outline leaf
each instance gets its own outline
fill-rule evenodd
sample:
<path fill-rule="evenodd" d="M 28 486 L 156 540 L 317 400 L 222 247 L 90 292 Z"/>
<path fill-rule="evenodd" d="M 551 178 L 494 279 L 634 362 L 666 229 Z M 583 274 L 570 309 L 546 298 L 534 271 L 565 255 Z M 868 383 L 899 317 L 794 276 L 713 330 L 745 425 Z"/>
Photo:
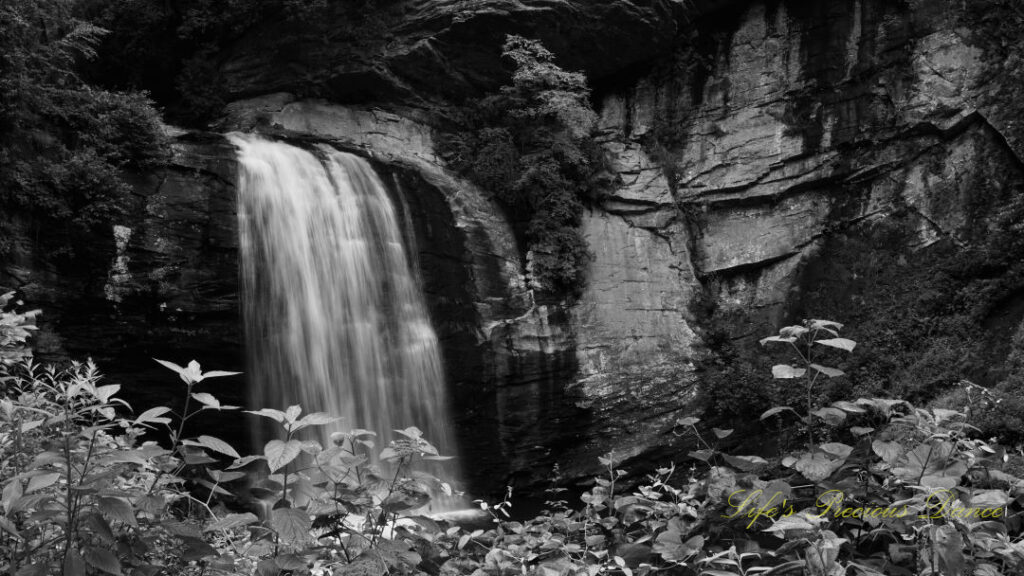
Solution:
<path fill-rule="evenodd" d="M 853 340 L 842 338 L 832 338 L 830 339 L 816 340 L 814 343 L 844 350 L 849 352 L 853 351 L 857 343 Z"/>
<path fill-rule="evenodd" d="M 29 481 L 24 493 L 28 494 L 41 489 L 46 488 L 52 485 L 61 477 L 61 473 L 48 473 L 32 477 Z"/>
<path fill-rule="evenodd" d="M 67 551 L 64 559 L 63 570 L 63 576 L 86 576 L 86 567 L 84 559 L 78 551 L 72 548 Z"/>
<path fill-rule="evenodd" d="M 114 497 L 100 497 L 97 504 L 100 512 L 111 519 L 118 520 L 130 525 L 137 526 L 137 521 L 135 517 L 133 508 L 126 500 Z"/>
<path fill-rule="evenodd" d="M 766 411 L 760 416 L 760 420 L 764 420 L 772 416 L 780 413 L 787 410 L 795 414 L 799 415 L 796 410 L 789 406 L 775 406 Z"/>
<path fill-rule="evenodd" d="M 698 553 L 703 549 L 705 542 L 704 537 L 699 535 L 690 538 L 684 542 L 682 539 L 682 534 L 676 529 L 668 529 L 657 536 L 652 550 L 667 561 L 679 563 L 683 562 Z"/>
<path fill-rule="evenodd" d="M 733 433 L 734 429 L 726 429 L 712 428 L 713 432 L 718 439 L 723 439 L 729 436 Z"/>
<path fill-rule="evenodd" d="M 198 393 L 192 393 L 191 397 L 203 404 L 207 407 L 215 409 L 219 409 L 221 405 L 218 399 L 211 394 L 202 392 Z"/>
<path fill-rule="evenodd" d="M 685 417 L 677 420 L 677 425 L 686 427 L 693 426 L 697 423 L 699 423 L 701 419 L 696 417 Z"/>
<path fill-rule="evenodd" d="M 134 424 L 137 425 L 149 423 L 168 424 L 172 421 L 170 419 L 162 416 L 170 411 L 170 408 L 164 407 L 156 407 L 145 411 L 135 419 Z"/>
<path fill-rule="evenodd" d="M 840 377 L 846 374 L 841 370 L 812 363 L 810 366 L 813 369 L 825 375 L 830 378 Z"/>
<path fill-rule="evenodd" d="M 177 373 L 182 373 L 185 369 L 179 365 L 175 363 L 168 361 L 153 358 L 156 362 Z"/>
<path fill-rule="evenodd" d="M 301 407 L 298 405 L 290 405 L 286 410 L 284 414 L 284 419 L 290 423 L 294 423 L 300 415 L 302 411 Z"/>
<path fill-rule="evenodd" d="M 224 471 L 212 469 L 207 469 L 208 474 L 218 483 L 222 483 L 231 482 L 248 476 L 245 472 L 237 471 Z"/>
<path fill-rule="evenodd" d="M 869 434 L 874 431 L 874 428 L 868 427 L 854 426 L 850 428 L 850 432 L 857 436 L 863 436 Z"/>
<path fill-rule="evenodd" d="M 330 416 L 329 414 L 321 412 L 315 412 L 307 415 L 298 422 L 306 426 L 317 426 L 330 424 L 341 420 L 343 418 Z"/>
<path fill-rule="evenodd" d="M 272 440 L 265 445 L 264 452 L 271 474 L 283 468 L 295 459 L 301 452 L 302 442 L 298 440 L 293 439 L 286 442 L 279 440 Z"/>
<path fill-rule="evenodd" d="M 938 425 L 945 421 L 954 419 L 958 417 L 966 417 L 964 413 L 954 410 L 938 408 L 933 408 L 932 411 L 934 415 L 936 424 Z"/>
<path fill-rule="evenodd" d="M 837 426 L 843 422 L 846 417 L 846 413 L 840 409 L 829 407 L 823 407 L 811 412 L 811 414 L 820 418 L 830 425 L 833 426 Z"/>
<path fill-rule="evenodd" d="M 24 433 L 28 432 L 42 425 L 46 420 L 41 419 L 39 420 L 28 421 L 21 424 L 20 431 Z"/>
<path fill-rule="evenodd" d="M 402 430 L 394 430 L 395 432 L 408 438 L 415 441 L 422 438 L 423 434 L 421 430 L 414 426 L 412 426 Z"/>
<path fill-rule="evenodd" d="M 100 386 L 96 388 L 95 395 L 102 403 L 108 403 L 113 396 L 115 394 L 120 390 L 121 386 L 116 384 L 110 385 Z"/>
<path fill-rule="evenodd" d="M 829 477 L 843 461 L 833 461 L 824 454 L 818 451 L 811 453 L 803 453 L 793 466 L 809 480 L 813 482 L 819 482 L 824 480 Z"/>
<path fill-rule="evenodd" d="M 766 532 L 772 533 L 781 538 L 787 538 L 787 532 L 815 530 L 815 525 L 811 523 L 801 515 L 783 516 L 777 520 L 769 527 L 763 530 Z"/>
<path fill-rule="evenodd" d="M 226 442 L 215 437 L 203 435 L 196 440 L 203 446 L 213 451 L 235 458 L 240 458 L 240 456 L 235 449 Z"/>
<path fill-rule="evenodd" d="M 894 465 L 903 453 L 903 447 L 899 442 L 891 441 L 884 441 L 876 439 L 872 443 L 872 448 L 875 454 L 882 458 L 887 464 Z"/>
<path fill-rule="evenodd" d="M 319 442 L 315 440 L 303 440 L 302 443 L 302 451 L 314 455 L 319 454 L 323 449 Z"/>
<path fill-rule="evenodd" d="M 837 330 L 841 330 L 844 325 L 840 323 L 834 321 L 819 319 L 813 319 L 809 321 L 809 327 L 813 330 L 827 329 L 831 328 Z"/>
<path fill-rule="evenodd" d="M 809 332 L 809 329 L 803 326 L 797 325 L 793 325 L 791 326 L 784 327 L 779 330 L 779 335 L 785 337 L 793 337 L 798 338 Z"/>
<path fill-rule="evenodd" d="M 193 383 L 195 381 L 190 379 L 191 377 L 189 370 L 172 362 L 153 358 L 157 362 L 167 368 L 177 373 L 180 379 L 189 384 Z M 198 369 L 198 364 L 196 364 L 196 368 Z"/>
<path fill-rule="evenodd" d="M 960 478 L 967 470 L 967 464 L 959 458 L 951 444 L 940 440 L 934 440 L 930 442 L 922 443 L 901 457 L 897 466 L 893 468 L 893 473 L 904 481 L 918 483 L 926 487 L 939 488 L 950 488 L 958 483 Z"/>
<path fill-rule="evenodd" d="M 774 378 L 779 379 L 789 379 L 798 378 L 804 376 L 806 372 L 806 369 L 800 368 L 796 368 L 792 366 L 784 364 L 780 364 L 772 367 L 772 373 Z"/>
<path fill-rule="evenodd" d="M 282 424 L 285 420 L 285 413 L 281 411 L 267 408 L 264 408 L 257 411 L 245 411 L 245 412 L 263 417 L 270 418 Z"/>
<path fill-rule="evenodd" d="M 964 546 L 963 538 L 959 531 L 951 524 L 933 527 L 933 539 L 938 556 L 938 566 L 942 574 L 961 574 L 965 566 L 965 558 L 962 550 Z"/>
<path fill-rule="evenodd" d="M 205 532 L 225 530 L 230 530 L 234 528 L 251 524 L 259 521 L 258 517 L 254 514 L 248 513 L 230 514 L 206 526 L 203 530 Z"/>
<path fill-rule="evenodd" d="M 859 414 L 866 413 L 865 409 L 854 403 L 847 401 L 841 401 L 832 402 L 832 407 L 837 408 L 850 413 Z"/>
<path fill-rule="evenodd" d="M 16 525 L 4 516 L 0 515 L 0 531 L 6 532 L 10 534 L 19 540 L 23 540 L 23 538 L 17 529 Z"/>
<path fill-rule="evenodd" d="M 224 377 L 238 375 L 242 372 L 226 371 L 214 370 L 202 374 L 203 379 L 219 377 Z"/>
<path fill-rule="evenodd" d="M 91 529 L 95 536 L 99 538 L 104 544 L 113 545 L 116 541 L 112 529 L 108 521 L 100 514 L 91 512 L 83 516 L 84 525 Z"/>
<path fill-rule="evenodd" d="M 83 556 L 86 563 L 102 571 L 119 576 L 122 574 L 120 561 L 114 553 L 104 548 L 91 546 L 87 546 L 84 550 Z"/>
<path fill-rule="evenodd" d="M 831 443 L 826 443 L 819 446 L 821 450 L 838 458 L 845 459 L 852 453 L 854 447 L 841 443 L 833 442 Z"/>
<path fill-rule="evenodd" d="M 700 460 L 704 462 L 709 462 L 715 453 L 713 450 L 703 449 L 701 450 L 690 451 L 688 455 L 693 458 Z"/>
<path fill-rule="evenodd" d="M 797 338 L 793 337 L 774 336 L 770 336 L 759 340 L 759 344 L 763 346 L 769 342 L 790 343 L 796 342 Z"/>
<path fill-rule="evenodd" d="M 750 471 L 760 466 L 767 465 L 768 463 L 765 459 L 757 456 L 736 456 L 725 454 L 723 454 L 723 458 L 726 462 L 743 471 Z"/>
<path fill-rule="evenodd" d="M 272 511 L 271 520 L 271 527 L 283 541 L 290 545 L 296 545 L 304 543 L 309 539 L 312 523 L 308 514 L 304 510 L 293 508 L 280 508 Z"/>
<path fill-rule="evenodd" d="M 236 459 L 232 464 L 227 467 L 228 470 L 231 470 L 243 467 L 248 465 L 255 461 L 265 460 L 265 456 L 255 455 L 251 455 Z"/>
<path fill-rule="evenodd" d="M 974 508 L 986 508 L 990 509 L 997 508 L 1002 508 L 1008 505 L 1010 500 L 1010 496 L 1006 491 L 990 489 L 991 490 L 980 490 L 971 493 L 969 498 L 970 506 Z"/>
<path fill-rule="evenodd" d="M 908 405 L 908 403 L 904 400 L 881 398 L 875 398 L 869 399 L 861 398 L 856 400 L 856 404 L 870 407 L 881 412 L 886 415 L 891 414 L 893 407 L 900 405 Z"/>
<path fill-rule="evenodd" d="M 1003 576 L 996 565 L 988 563 L 980 563 L 975 566 L 974 576 Z M 879 574 L 879 576 L 885 576 L 880 574 Z"/>

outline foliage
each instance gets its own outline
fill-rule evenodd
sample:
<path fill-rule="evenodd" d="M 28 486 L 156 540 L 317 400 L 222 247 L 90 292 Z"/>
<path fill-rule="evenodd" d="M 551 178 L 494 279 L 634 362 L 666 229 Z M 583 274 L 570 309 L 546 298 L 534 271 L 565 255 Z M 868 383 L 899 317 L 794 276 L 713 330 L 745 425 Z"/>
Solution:
<path fill-rule="evenodd" d="M 964 414 L 950 410 L 917 408 L 900 399 L 865 398 L 803 408 L 777 407 L 764 413 L 764 421 L 794 414 L 808 435 L 808 443 L 770 458 L 759 455 L 733 455 L 718 446 L 735 431 L 715 428 L 702 432 L 699 417 L 679 419 L 677 435 L 693 437 L 696 445 L 689 455 L 697 462 L 685 477 L 675 465 L 659 469 L 640 486 L 628 489 L 619 485 L 625 476 L 612 453 L 600 459 L 607 470 L 582 497 L 583 508 L 573 510 L 563 499 L 550 502 L 551 510 L 525 523 L 496 520 L 494 529 L 464 534 L 450 552 L 463 573 L 478 569 L 485 574 L 648 575 L 663 571 L 687 575 L 805 574 L 810 576 L 945 574 L 1018 574 L 1024 567 L 1020 497 L 1024 494 L 1024 482 L 1006 471 L 1007 453 L 971 436 Z M 763 341 L 791 347 L 800 365 L 779 364 L 772 370 L 778 381 L 801 384 L 798 396 L 808 397 L 806 389 L 819 385 L 815 377 L 842 378 L 838 370 L 819 364 L 820 350 L 848 354 L 856 344 L 838 335 L 840 324 L 817 320 L 789 327 Z"/>
<path fill-rule="evenodd" d="M 812 319 L 761 340 L 790 350 L 797 362 L 775 364 L 773 378 L 799 388 L 804 407 L 775 406 L 761 420 L 795 421 L 807 440 L 777 454 L 733 454 L 721 446 L 735 431 L 703 427 L 698 417 L 679 419 L 675 435 L 695 440 L 688 471 L 672 463 L 655 471 L 639 486 L 627 485 L 616 453 L 599 458 L 604 469 L 574 507 L 554 488 L 548 510 L 530 520 L 510 520 L 511 491 L 496 505 L 477 501 L 490 518 L 490 526 L 463 527 L 415 514 L 443 484 L 413 469 L 412 463 L 439 457 L 417 428 L 407 428 L 379 454 L 394 467 L 386 474 L 368 463 L 376 435 L 360 429 L 334 434 L 330 448 L 304 438 L 302 432 L 335 421 L 325 413 L 304 413 L 298 406 L 249 412 L 278 426 L 282 433 L 255 456 L 241 456 L 227 442 L 212 436 L 184 437 L 185 423 L 203 411 L 235 410 L 199 387 L 233 372 L 204 372 L 197 363 L 157 362 L 177 373 L 186 387 L 181 411 L 157 406 L 131 418 L 116 395 L 120 386 L 101 383 L 93 364 L 72 364 L 67 369 L 41 368 L 26 360 L 0 368 L 4 389 L 0 404 L 0 568 L 18 576 L 42 574 L 291 574 L 539 576 L 650 576 L 656 573 L 717 576 L 803 573 L 809 576 L 946 574 L 1012 575 L 1024 571 L 1024 481 L 1009 472 L 1007 451 L 975 438 L 963 412 L 937 408 L 925 410 L 899 399 L 871 398 L 826 403 L 813 394 L 822 377 L 843 378 L 841 371 L 822 364 L 823 353 L 850 354 L 858 345 L 839 335 L 841 324 Z M 30 315 L 3 312 L 4 346 L 22 344 L 31 330 Z M 247 491 L 264 503 L 258 514 L 232 507 L 229 488 L 255 476 Z M 145 430 L 167 429 L 168 449 L 143 438 Z"/>
<path fill-rule="evenodd" d="M 528 242 L 529 272 L 534 286 L 549 291 L 574 293 L 580 288 L 584 266 L 589 258 L 585 243 L 578 230 L 585 202 L 594 200 L 601 191 L 603 163 L 599 149 L 593 138 L 596 116 L 589 102 L 589 89 L 583 74 L 564 71 L 554 63 L 554 55 L 536 41 L 509 35 L 502 52 L 515 66 L 511 85 L 504 86 L 499 92 L 470 103 L 457 113 L 463 130 L 439 137 L 442 153 L 454 168 L 497 196 L 517 217 L 526 220 L 525 233 Z"/>
<path fill-rule="evenodd" d="M 40 311 L 36 310 L 22 313 L 7 309 L 14 297 L 14 291 L 0 295 L 0 367 L 12 364 L 17 361 L 31 356 L 32 352 L 26 341 L 37 328 L 33 323 Z M 20 306 L 22 302 L 18 301 L 13 304 Z"/>
<path fill-rule="evenodd" d="M 100 233 L 109 235 L 109 226 L 127 207 L 130 191 L 122 176 L 122 170 L 144 167 L 159 161 L 164 155 L 164 143 L 158 115 L 144 94 L 98 90 L 83 81 L 77 72 L 79 62 L 93 58 L 105 30 L 73 16 L 74 1 L 68 0 L 13 0 L 0 6 L 0 129 L 6 136 L 0 144 L 0 162 L 5 168 L 0 174 L 0 202 L 8 211 L 25 213 L 41 226 L 37 232 L 44 247 L 60 255 L 74 255 L 73 246 Z M 8 239 L 0 238 L 0 255 L 11 248 Z"/>
<path fill-rule="evenodd" d="M 965 380 L 960 382 L 957 391 L 946 399 L 945 405 L 967 406 L 970 411 L 970 421 L 981 428 L 987 434 L 995 435 L 1004 441 L 1018 443 L 1024 440 L 1024 321 L 1022 321 L 1011 342 L 1011 351 L 1006 362 L 1007 368 L 1006 377 L 992 388 L 986 388 Z"/>
<path fill-rule="evenodd" d="M 849 376 L 848 385 L 821 392 L 833 399 L 885 393 L 922 404 L 945 394 L 963 380 L 983 383 L 1011 395 L 1016 387 L 1004 382 L 1009 375 L 995 368 L 1005 363 L 997 350 L 1004 350 L 1016 327 L 993 323 L 1024 285 L 1024 263 L 1018 258 L 1024 248 L 1020 231 L 1024 225 L 1024 204 L 1019 197 L 1001 198 L 1006 192 L 978 190 L 979 204 L 970 216 L 980 237 L 960 247 L 944 241 L 912 253 L 900 247 L 910 245 L 913 224 L 904 217 L 895 217 L 860 234 L 839 235 L 827 241 L 820 261 L 811 267 L 799 308 L 810 315 L 828 316 L 843 313 L 851 320 L 853 338 L 867 340 L 862 353 L 844 361 L 839 365 Z M 1014 429 L 995 420 L 979 419 L 976 411 L 971 420 L 988 434 Z"/>
<path fill-rule="evenodd" d="M 0 368 L 3 386 L 0 409 L 0 570 L 17 576 L 107 574 L 227 574 L 332 573 L 332 567 L 370 565 L 373 573 L 408 572 L 422 560 L 409 544 L 391 536 L 399 514 L 424 506 L 433 494 L 450 488 L 428 474 L 412 470 L 413 461 L 444 459 L 416 428 L 397 431 L 402 436 L 381 451 L 381 459 L 394 465 L 385 478 L 379 468 L 368 464 L 374 433 L 359 429 L 333 435 L 334 445 L 326 448 L 297 436 L 301 430 L 329 424 L 337 420 L 323 413 L 304 414 L 297 405 L 283 411 L 266 408 L 250 413 L 279 424 L 282 438 L 269 441 L 260 454 L 242 457 L 230 444 L 212 435 L 184 436 L 185 424 L 202 412 L 239 409 L 221 404 L 213 394 L 196 390 L 210 380 L 238 373 L 219 371 L 204 372 L 194 360 L 185 367 L 163 360 L 156 361 L 177 373 L 186 387 L 181 411 L 155 406 L 134 417 L 121 415 L 130 408 L 117 397 L 120 385 L 103 384 L 93 363 L 73 363 L 65 369 L 37 366 L 21 352 L 33 314 L 3 313 L 0 324 L 5 362 Z M 265 503 L 263 515 L 227 507 L 231 494 L 226 488 L 254 475 L 259 478 L 247 490 Z M 171 445 L 167 449 L 143 437 L 149 429 L 165 429 Z"/>

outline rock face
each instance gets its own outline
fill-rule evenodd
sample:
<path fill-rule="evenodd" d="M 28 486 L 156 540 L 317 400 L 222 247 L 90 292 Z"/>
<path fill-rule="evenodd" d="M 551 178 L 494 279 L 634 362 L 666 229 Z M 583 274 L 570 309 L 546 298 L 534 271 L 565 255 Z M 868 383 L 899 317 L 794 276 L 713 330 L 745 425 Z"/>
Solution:
<path fill-rule="evenodd" d="M 173 157 L 165 168 L 152 173 L 129 175 L 136 195 L 128 217 L 115 227 L 109 245 L 92 247 L 89 251 L 112 254 L 108 270 L 67 269 L 54 266 L 26 237 L 18 254 L 0 266 L 0 287 L 16 290 L 28 305 L 43 309 L 35 355 L 44 361 L 93 358 L 109 380 L 124 384 L 123 394 L 130 403 L 144 407 L 181 402 L 180 381 L 150 359 L 155 356 L 181 363 L 194 358 L 206 366 L 229 370 L 244 369 L 237 298 L 237 232 L 235 210 L 235 171 L 233 150 L 221 137 L 183 135 L 172 140 Z M 234 400 L 242 396 L 239 382 L 225 383 L 224 393 Z"/>
<path fill-rule="evenodd" d="M 549 49 L 566 56 L 568 65 L 598 76 L 614 73 L 628 66 L 642 62 L 671 47 L 679 28 L 676 16 L 687 3 L 681 0 L 646 0 L 638 2 L 615 0 L 446 0 L 438 1 L 392 0 L 368 7 L 359 3 L 337 3 L 315 16 L 321 22 L 277 20 L 249 32 L 225 57 L 224 82 L 229 95 L 236 98 L 277 91 L 309 93 L 313 84 L 318 95 L 335 101 L 372 103 L 464 97 L 486 87 L 497 87 L 505 76 L 499 50 L 507 33 L 541 38 Z"/>
<path fill-rule="evenodd" d="M 265 37 L 292 33 L 288 21 L 270 24 L 242 38 L 224 58 L 223 72 L 234 101 L 225 112 L 224 130 L 256 130 L 288 139 L 324 141 L 371 158 L 401 201 L 450 374 L 464 440 L 481 492 L 500 488 L 508 479 L 539 486 L 557 460 L 566 478 L 582 477 L 597 468 L 596 456 L 611 449 L 622 459 L 672 458 L 680 445 L 672 432 L 676 419 L 691 410 L 712 338 L 756 354 L 753 342 L 808 309 L 807 292 L 841 247 L 880 239 L 878 231 L 899 222 L 899 261 L 988 245 L 1000 230 L 991 208 L 1013 202 L 1024 191 L 1023 135 L 1007 95 L 1024 84 L 1008 62 L 1001 77 L 989 77 L 991 50 L 966 23 L 960 2 L 669 1 L 461 0 L 438 2 L 395 1 L 371 15 L 375 33 L 349 41 L 341 27 L 314 42 L 301 36 L 280 50 L 269 50 Z M 232 153 L 221 140 L 180 141 L 174 164 L 160 173 L 140 176 L 137 215 L 114 232 L 111 267 L 98 282 L 9 262 L 2 284 L 19 286 L 35 305 L 58 308 L 59 323 L 44 340 L 44 349 L 74 353 L 116 350 L 125 374 L 143 370 L 128 360 L 175 348 L 226 370 L 239 366 Z M 434 152 L 432 116 L 437 106 L 500 84 L 507 73 L 496 55 L 506 32 L 540 37 L 564 67 L 588 71 L 601 117 L 598 136 L 617 179 L 614 191 L 588 212 L 581 227 L 593 256 L 581 296 L 574 302 L 536 302 L 526 280 L 521 249 L 501 209 L 486 193 L 454 175 Z M 979 326 L 1018 326 L 1024 313 L 1020 285 Z M 867 282 L 850 266 L 845 298 L 861 307 L 879 306 L 852 293 Z M 996 346 L 988 363 L 998 366 L 1007 351 Z"/>

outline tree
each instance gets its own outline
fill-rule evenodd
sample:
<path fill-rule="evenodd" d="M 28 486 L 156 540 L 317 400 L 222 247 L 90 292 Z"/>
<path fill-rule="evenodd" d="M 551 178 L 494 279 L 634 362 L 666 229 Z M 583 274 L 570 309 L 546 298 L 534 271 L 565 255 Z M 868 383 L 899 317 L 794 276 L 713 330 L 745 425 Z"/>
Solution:
<path fill-rule="evenodd" d="M 74 16 L 76 0 L 7 0 L 0 8 L 0 130 L 6 136 L 0 144 L 0 204 L 6 214 L 21 213 L 37 224 L 41 242 L 48 251 L 59 255 L 74 256 L 73 246 L 85 236 L 109 232 L 109 224 L 125 210 L 129 191 L 121 171 L 158 162 L 164 151 L 159 116 L 143 93 L 101 91 L 84 82 L 77 73 L 78 64 L 96 56 L 96 47 L 106 30 Z M 8 234 L 0 227 L 0 256 L 10 249 Z"/>
<path fill-rule="evenodd" d="M 517 36 L 508 36 L 502 52 L 515 66 L 511 84 L 466 106 L 461 112 L 462 122 L 468 128 L 441 139 L 443 151 L 455 168 L 496 195 L 525 226 L 531 282 L 537 288 L 550 292 L 577 293 L 581 285 L 584 267 L 588 257 L 585 242 L 578 230 L 585 203 L 596 199 L 602 187 L 603 162 L 599 146 L 592 140 L 597 117 L 589 102 L 590 92 L 584 74 L 564 70 L 555 64 L 553 54 L 536 41 Z"/>

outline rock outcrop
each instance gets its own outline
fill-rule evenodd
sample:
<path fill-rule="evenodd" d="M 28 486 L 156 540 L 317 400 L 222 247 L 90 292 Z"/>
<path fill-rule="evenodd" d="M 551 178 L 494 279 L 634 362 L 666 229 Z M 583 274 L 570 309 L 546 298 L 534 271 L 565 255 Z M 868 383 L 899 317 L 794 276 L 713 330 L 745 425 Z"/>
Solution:
<path fill-rule="evenodd" d="M 566 65 L 600 77 L 650 59 L 671 47 L 679 30 L 678 15 L 689 2 L 682 0 L 646 0 L 638 2 L 615 0 L 456 0 L 430 1 L 394 0 L 370 7 L 338 2 L 319 15 L 324 22 L 271 21 L 247 33 L 225 56 L 224 81 L 229 97 L 241 98 L 278 91 L 309 93 L 313 85 L 318 95 L 334 101 L 363 103 L 410 102 L 462 98 L 499 85 L 508 76 L 500 60 L 500 47 L 507 33 L 540 38 L 550 50 L 565 55 Z"/>
<path fill-rule="evenodd" d="M 46 255 L 35 250 L 30 235 L 22 238 L 20 250 L 0 267 L 0 286 L 17 291 L 27 304 L 43 310 L 34 350 L 41 361 L 94 358 L 109 381 L 123 383 L 123 396 L 134 405 L 146 407 L 180 402 L 180 380 L 150 360 L 154 356 L 183 363 L 195 358 L 206 366 L 229 370 L 244 370 L 237 297 L 237 231 L 235 209 L 235 152 L 221 137 L 177 133 L 172 140 L 172 155 L 167 165 L 156 172 L 128 175 L 135 194 L 127 217 L 114 227 L 109 243 L 88 248 L 90 253 L 112 253 L 108 270 L 55 266 Z M 230 402 L 242 397 L 241 381 L 226 382 L 222 391 Z"/>

